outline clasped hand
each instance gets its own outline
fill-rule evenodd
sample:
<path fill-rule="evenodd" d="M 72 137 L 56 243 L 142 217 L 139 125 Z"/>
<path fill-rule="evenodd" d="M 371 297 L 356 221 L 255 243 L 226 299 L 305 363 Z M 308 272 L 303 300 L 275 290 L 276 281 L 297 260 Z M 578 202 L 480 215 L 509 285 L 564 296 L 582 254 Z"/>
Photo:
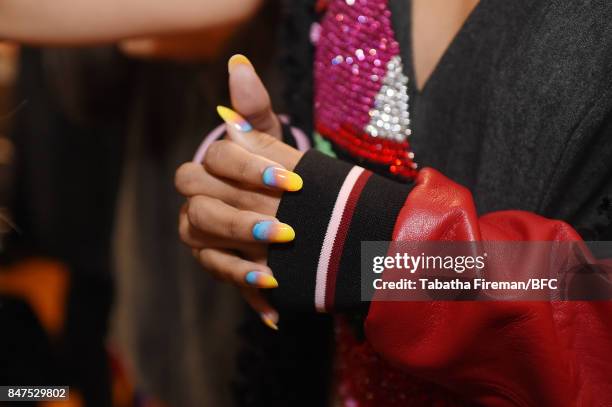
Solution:
<path fill-rule="evenodd" d="M 226 123 L 227 135 L 223 140 L 216 141 L 209 146 L 202 162 L 187 162 L 177 170 L 175 180 L 176 188 L 187 199 L 179 214 L 179 233 L 183 242 L 190 247 L 194 256 L 207 272 L 220 279 L 236 285 L 250 305 L 257 311 L 268 326 L 277 329 L 278 314 L 265 300 L 259 290 L 276 288 L 278 284 L 267 264 L 267 250 L 270 243 L 282 244 L 295 239 L 294 229 L 275 217 L 282 194 L 298 191 L 302 186 L 302 179 L 292 171 L 302 156 L 301 152 L 280 141 L 281 129 L 279 121 L 272 109 L 268 93 L 248 60 L 241 56 L 234 56 L 229 63 L 231 101 L 234 108 L 242 113 L 244 117 L 229 108 L 219 106 L 217 110 Z"/>

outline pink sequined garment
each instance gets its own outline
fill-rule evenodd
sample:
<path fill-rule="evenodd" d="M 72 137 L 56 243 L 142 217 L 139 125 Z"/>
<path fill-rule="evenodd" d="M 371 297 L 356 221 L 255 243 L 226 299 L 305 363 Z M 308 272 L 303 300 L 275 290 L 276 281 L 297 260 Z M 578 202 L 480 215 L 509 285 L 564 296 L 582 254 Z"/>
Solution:
<path fill-rule="evenodd" d="M 385 0 L 339 0 L 329 2 L 327 9 L 320 26 L 313 30 L 313 39 L 316 44 L 315 67 L 315 128 L 318 133 L 352 156 L 373 164 L 384 165 L 389 172 L 405 179 L 413 178 L 417 171 L 408 140 L 411 132 L 409 112 L 408 79 L 403 72 L 403 65 L 391 23 L 391 13 Z"/>
<path fill-rule="evenodd" d="M 409 112 L 408 79 L 404 73 L 399 46 L 395 38 L 391 22 L 391 14 L 386 0 L 333 0 L 325 3 L 326 12 L 320 24 L 311 28 L 311 39 L 316 46 L 315 65 L 315 128 L 320 135 L 359 160 L 386 166 L 388 171 L 404 179 L 412 179 L 416 174 L 416 168 L 408 139 L 411 133 Z M 335 367 L 336 397 L 339 404 L 344 407 L 441 406 L 456 406 L 461 404 L 452 401 L 453 397 L 435 385 L 423 382 L 392 366 L 377 355 L 367 342 L 357 342 L 350 326 L 339 317 L 336 324 L 337 355 Z"/>

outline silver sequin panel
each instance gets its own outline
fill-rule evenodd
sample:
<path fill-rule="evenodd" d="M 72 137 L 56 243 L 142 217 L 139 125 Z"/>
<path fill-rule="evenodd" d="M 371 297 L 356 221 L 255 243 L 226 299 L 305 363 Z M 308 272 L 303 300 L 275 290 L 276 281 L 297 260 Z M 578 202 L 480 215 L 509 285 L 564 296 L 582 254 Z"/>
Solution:
<path fill-rule="evenodd" d="M 411 133 L 410 126 L 408 86 L 409 79 L 403 72 L 403 67 L 400 55 L 392 57 L 387 65 L 387 72 L 383 80 L 383 84 L 375 99 L 375 106 L 369 111 L 370 121 L 365 129 L 367 133 L 373 137 L 379 137 L 393 140 L 401 142 L 406 140 Z"/>

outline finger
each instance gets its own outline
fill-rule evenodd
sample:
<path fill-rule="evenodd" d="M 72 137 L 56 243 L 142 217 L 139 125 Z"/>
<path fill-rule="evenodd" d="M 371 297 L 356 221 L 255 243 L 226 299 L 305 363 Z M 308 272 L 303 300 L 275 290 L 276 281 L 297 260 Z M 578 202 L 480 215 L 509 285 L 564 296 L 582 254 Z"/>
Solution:
<path fill-rule="evenodd" d="M 261 188 L 250 190 L 227 179 L 216 177 L 207 172 L 201 164 L 189 162 L 182 165 L 177 171 L 175 178 L 175 185 L 178 191 L 187 198 L 197 195 L 202 195 L 213 196 L 234 207 L 240 209 L 251 210 L 260 213 L 273 216 L 276 214 L 281 195 L 279 191 L 261 189 Z"/>
<path fill-rule="evenodd" d="M 217 197 L 230 205 L 240 209 L 250 209 L 259 212 L 258 207 L 267 208 L 271 206 L 271 201 L 278 200 L 282 194 L 279 191 L 256 188 L 250 189 L 226 178 L 221 178 L 211 174 L 200 164 L 191 162 L 187 162 L 180 166 L 175 175 L 175 187 L 179 193 L 188 198 L 197 195 L 205 195 Z"/>
<path fill-rule="evenodd" d="M 226 122 L 227 126 L 228 135 L 230 139 L 252 153 L 265 157 L 280 164 L 285 168 L 292 170 L 302 156 L 301 152 L 266 133 L 253 129 L 250 123 L 243 117 L 233 110 L 223 106 L 218 106 L 217 110 L 222 119 Z"/>
<path fill-rule="evenodd" d="M 231 252 L 219 249 L 206 248 L 199 251 L 198 258 L 201 265 L 208 271 L 227 281 L 243 287 L 253 287 L 269 289 L 278 287 L 278 284 L 271 271 L 267 266 L 242 259 Z"/>
<path fill-rule="evenodd" d="M 237 241 L 250 242 L 256 241 L 263 242 L 282 243 L 291 241 L 296 237 L 292 226 L 279 222 L 276 218 L 250 211 L 236 209 L 217 199 L 202 195 L 198 195 L 189 199 L 187 214 L 190 223 L 197 229 L 206 234 Z"/>
<path fill-rule="evenodd" d="M 241 290 L 243 297 L 247 302 L 259 315 L 263 323 L 273 330 L 278 330 L 278 326 L 279 316 L 277 311 L 271 307 L 265 298 L 264 298 L 259 290 L 251 288 L 243 288 Z"/>
<path fill-rule="evenodd" d="M 269 94 L 248 58 L 242 55 L 238 54 L 230 58 L 228 62 L 229 80 L 229 86 L 231 101 L 235 109 L 248 119 L 255 129 L 269 134 L 278 139 L 282 139 L 282 134 L 280 122 L 272 108 Z"/>
<path fill-rule="evenodd" d="M 181 212 L 179 219 L 179 235 L 182 242 L 192 249 L 200 250 L 204 248 L 218 248 L 235 250 L 241 253 L 251 253 L 256 248 L 260 248 L 260 250 L 266 250 L 266 244 L 256 244 L 255 246 L 251 243 L 237 241 L 204 234 L 190 223 L 187 214 L 187 205 Z M 254 260 L 254 258 L 250 258 L 250 260 Z"/>
<path fill-rule="evenodd" d="M 246 184 L 254 186 L 265 186 L 287 191 L 297 191 L 302 188 L 303 182 L 300 176 L 293 172 L 287 170 L 279 164 L 264 157 L 259 156 L 248 151 L 236 143 L 229 140 L 222 140 L 212 143 L 208 149 L 204 158 L 204 165 L 209 172 L 214 175 L 227 178 L 241 184 Z"/>

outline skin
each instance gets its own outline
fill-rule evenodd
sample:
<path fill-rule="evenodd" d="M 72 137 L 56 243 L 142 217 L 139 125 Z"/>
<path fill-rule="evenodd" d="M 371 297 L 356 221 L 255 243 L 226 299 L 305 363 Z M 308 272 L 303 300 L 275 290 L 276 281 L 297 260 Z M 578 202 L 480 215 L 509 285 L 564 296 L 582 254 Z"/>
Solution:
<path fill-rule="evenodd" d="M 252 16 L 263 0 L 226 0 L 222 1 L 204 0 L 176 0 L 171 2 L 142 0 L 107 0 L 103 1 L 85 0 L 59 0 L 49 1 L 27 0 L 1 0 L 0 5 L 0 38 L 26 43 L 57 45 L 77 45 L 115 42 L 123 39 L 186 32 L 196 32 L 204 28 L 221 26 L 241 22 Z"/>
<path fill-rule="evenodd" d="M 413 0 L 412 5 L 413 22 L 412 27 L 414 66 L 417 87 L 421 91 L 451 42 L 479 1 L 475 0 Z"/>
<path fill-rule="evenodd" d="M 176 175 L 176 187 L 187 199 L 180 215 L 179 228 L 181 237 L 204 267 L 216 276 L 241 286 L 245 297 L 255 309 L 278 320 L 278 316 L 252 287 L 244 287 L 244 275 L 249 269 L 272 273 L 266 265 L 266 246 L 250 238 L 250 229 L 257 220 L 273 219 L 280 200 L 280 193 L 260 184 L 262 166 L 276 163 L 292 170 L 301 157 L 300 152 L 280 142 L 280 125 L 272 109 L 268 93 L 252 68 L 246 65 L 230 68 L 230 90 L 233 107 L 251 122 L 255 130 L 246 136 L 230 130 L 230 137 L 211 146 L 202 165 L 189 163 L 179 168 Z M 166 2 L 143 0 L 109 0 L 105 1 L 59 0 L 44 2 L 37 0 L 1 0 L 0 5 L 0 38 L 26 43 L 58 45 L 79 45 L 122 41 L 120 47 L 125 53 L 144 58 L 160 56 L 177 59 L 191 59 L 194 54 L 206 57 L 215 51 L 199 47 L 210 34 L 206 30 L 211 28 L 223 37 L 228 37 L 232 27 L 252 16 L 263 0 L 227 0 L 223 1 L 181 0 Z M 476 4 L 478 0 L 413 0 L 413 39 L 415 71 L 417 86 L 422 89 L 454 37 Z"/>
<path fill-rule="evenodd" d="M 204 28 L 196 31 L 152 37 L 141 37 L 133 39 L 124 40 L 118 43 L 118 47 L 121 52 L 129 57 L 141 59 L 160 59 L 187 62 L 194 62 L 206 60 L 215 60 L 223 51 L 227 43 L 234 33 L 241 26 L 238 24 L 229 24 L 222 26 Z"/>
<path fill-rule="evenodd" d="M 176 178 L 177 189 L 189 199 L 180 217 L 181 238 L 193 249 L 194 254 L 206 269 L 217 276 L 240 286 L 246 298 L 256 311 L 269 315 L 276 324 L 279 315 L 265 302 L 256 289 L 245 287 L 244 278 L 245 272 L 256 267 L 265 272 L 272 272 L 266 265 L 266 250 L 260 243 L 249 242 L 249 231 L 256 219 L 275 215 L 280 199 L 280 193 L 274 193 L 257 181 L 261 176 L 260 169 L 272 160 L 292 170 L 303 154 L 279 141 L 280 128 L 273 112 L 267 92 L 253 69 L 245 65 L 230 69 L 230 88 L 232 103 L 235 110 L 247 118 L 257 131 L 241 135 L 230 129 L 229 140 L 220 141 L 209 150 L 202 165 L 188 163 L 179 168 Z M 413 41 L 417 86 L 422 89 L 455 36 L 477 3 L 477 0 L 413 0 Z M 209 219 L 216 213 L 226 222 L 220 229 L 218 225 L 198 220 Z M 240 231 L 231 235 L 227 230 Z"/>
<path fill-rule="evenodd" d="M 291 171 L 304 154 L 281 142 L 281 126 L 272 108 L 269 95 L 254 69 L 248 63 L 229 67 L 230 94 L 234 109 L 248 120 L 255 129 L 247 133 L 242 133 L 228 125 L 228 138 L 214 143 L 208 149 L 202 164 L 189 162 L 182 165 L 176 172 L 175 183 L 177 190 L 187 198 L 179 216 L 179 233 L 183 242 L 191 248 L 194 255 L 204 268 L 214 276 L 239 286 L 244 297 L 255 310 L 271 319 L 275 324 L 278 320 L 278 315 L 261 296 L 259 290 L 248 285 L 244 278 L 250 270 L 273 274 L 267 265 L 267 243 L 253 239 L 252 228 L 258 222 L 264 220 L 282 221 L 275 218 L 282 192 L 264 185 L 262 181 L 263 171 L 270 166 L 281 166 Z"/>

